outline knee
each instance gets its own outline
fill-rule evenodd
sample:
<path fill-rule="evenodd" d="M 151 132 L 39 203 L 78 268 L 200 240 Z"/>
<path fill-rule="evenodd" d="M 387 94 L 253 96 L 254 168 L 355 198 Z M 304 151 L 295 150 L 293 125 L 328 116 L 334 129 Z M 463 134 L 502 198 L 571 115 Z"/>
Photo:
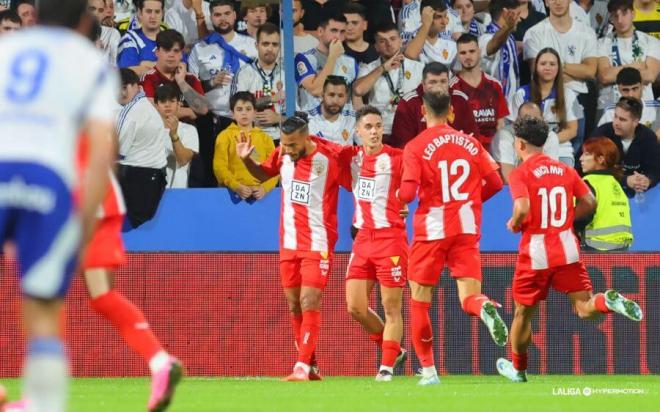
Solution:
<path fill-rule="evenodd" d="M 531 311 L 530 311 L 526 308 L 527 307 L 517 306 L 514 311 L 514 320 L 517 321 L 527 322 L 531 320 Z"/>
<path fill-rule="evenodd" d="M 300 296 L 300 306 L 303 311 L 316 310 L 320 310 L 320 294 L 314 293 L 307 293 Z"/>
<path fill-rule="evenodd" d="M 290 312 L 294 314 L 300 314 L 302 310 L 301 311 L 301 306 L 300 299 L 297 297 L 291 297 L 287 296 L 286 299 L 287 305 Z"/>
<path fill-rule="evenodd" d="M 386 319 L 393 320 L 401 318 L 401 302 L 395 299 L 390 299 L 388 300 L 383 300 L 382 304 L 385 314 Z"/>
<path fill-rule="evenodd" d="M 347 310 L 351 317 L 357 320 L 361 319 L 366 318 L 368 310 L 367 306 L 359 304 L 358 302 L 354 302 L 348 301 L 347 304 Z"/>

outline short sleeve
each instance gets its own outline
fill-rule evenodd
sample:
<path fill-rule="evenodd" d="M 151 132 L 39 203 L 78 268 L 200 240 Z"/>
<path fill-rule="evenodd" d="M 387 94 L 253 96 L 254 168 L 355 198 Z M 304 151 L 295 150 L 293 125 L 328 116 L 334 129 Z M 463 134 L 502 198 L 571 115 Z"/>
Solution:
<path fill-rule="evenodd" d="M 144 94 L 149 98 L 154 98 L 155 96 L 155 88 L 153 80 L 153 76 L 149 75 L 147 75 L 142 78 L 142 82 L 141 83 Z"/>
<path fill-rule="evenodd" d="M 421 166 L 419 157 L 414 153 L 413 148 L 414 146 L 409 144 L 404 148 L 403 159 L 403 163 L 402 182 L 411 181 L 420 184 L 421 182 L 422 166 Z"/>
<path fill-rule="evenodd" d="M 509 103 L 509 114 L 508 119 L 514 122 L 518 115 L 518 111 L 520 107 L 525 101 L 525 91 L 523 88 L 519 88 L 515 93 L 511 99 Z"/>
<path fill-rule="evenodd" d="M 578 114 L 580 111 L 580 107 L 577 98 L 576 94 L 570 89 L 566 89 L 565 93 L 566 121 L 573 121 L 578 119 Z"/>
<path fill-rule="evenodd" d="M 197 77 L 199 77 L 199 66 L 198 47 L 196 46 L 194 47 L 193 47 L 190 54 L 188 58 L 188 70 L 189 72 Z"/>
<path fill-rule="evenodd" d="M 498 100 L 497 107 L 497 112 L 496 117 L 498 120 L 506 117 L 509 116 L 509 111 L 507 103 L 503 93 L 502 87 L 498 84 L 497 89 Z"/>
<path fill-rule="evenodd" d="M 597 58 L 601 56 L 599 52 L 597 39 L 594 31 L 587 25 L 588 29 L 584 30 L 584 39 L 585 45 L 583 54 L 582 59 L 583 60 L 587 58 Z"/>
<path fill-rule="evenodd" d="M 478 165 L 480 172 L 481 176 L 483 177 L 487 176 L 494 171 L 498 171 L 499 167 L 493 158 L 483 147 L 480 151 L 478 159 Z"/>
<path fill-rule="evenodd" d="M 494 36 L 494 33 L 486 33 L 482 35 L 481 35 L 478 40 L 478 44 L 481 52 L 481 58 L 484 59 L 488 60 L 492 60 L 496 57 L 498 52 L 494 53 L 494 54 L 489 56 L 487 53 L 487 46 L 488 44 Z"/>
<path fill-rule="evenodd" d="M 540 46 L 538 41 L 536 38 L 536 31 L 531 29 L 537 26 L 533 26 L 532 28 L 525 33 L 523 40 L 523 59 L 526 61 L 535 58 L 540 50 Z M 542 24 L 542 22 L 536 24 Z"/>
<path fill-rule="evenodd" d="M 516 156 L 514 146 L 514 139 L 512 134 L 508 128 L 503 128 L 497 132 L 490 146 L 492 155 L 497 162 L 512 165 L 516 165 Z"/>
<path fill-rule="evenodd" d="M 141 61 L 138 48 L 133 38 L 133 34 L 129 32 L 122 37 L 118 49 L 117 66 L 120 68 L 125 68 L 137 66 L 139 65 Z"/>
<path fill-rule="evenodd" d="M 202 84 L 198 77 L 194 75 L 188 75 L 186 79 L 186 81 L 195 91 L 203 96 L 205 95 Z"/>
<path fill-rule="evenodd" d="M 120 88 L 118 75 L 115 69 L 108 65 L 103 65 L 95 81 L 96 82 L 93 88 L 88 101 L 84 108 L 83 121 L 98 121 L 110 123 L 114 123 L 116 116 L 117 98 Z"/>
<path fill-rule="evenodd" d="M 575 198 L 579 199 L 591 193 L 590 189 L 584 181 L 580 177 L 573 167 L 568 169 L 572 177 L 573 181 L 573 193 Z"/>
<path fill-rule="evenodd" d="M 263 162 L 261 163 L 261 167 L 264 172 L 268 175 L 272 177 L 279 175 L 281 163 L 280 149 L 278 146 L 274 151 L 270 153 L 269 157 Z"/>
<path fill-rule="evenodd" d="M 523 176 L 522 169 L 516 167 L 509 175 L 509 187 L 511 195 L 514 200 L 521 198 L 529 198 L 529 193 L 526 185 L 525 185 Z"/>
<path fill-rule="evenodd" d="M 300 85 L 302 81 L 308 77 L 316 74 L 316 70 L 312 66 L 307 57 L 303 54 L 297 54 L 295 58 L 295 79 L 297 84 Z"/>

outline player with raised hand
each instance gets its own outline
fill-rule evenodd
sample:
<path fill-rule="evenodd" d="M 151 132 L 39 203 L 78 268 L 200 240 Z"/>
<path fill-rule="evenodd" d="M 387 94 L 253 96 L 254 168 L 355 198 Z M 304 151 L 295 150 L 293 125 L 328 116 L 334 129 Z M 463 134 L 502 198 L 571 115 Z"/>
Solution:
<path fill-rule="evenodd" d="M 617 312 L 635 321 L 641 321 L 643 314 L 638 304 L 613 290 L 593 295 L 591 282 L 588 273 L 579 253 L 579 242 L 573 232 L 573 219 L 580 220 L 593 213 L 596 207 L 596 201 L 590 190 L 574 169 L 543 154 L 542 149 L 548 134 L 548 126 L 541 118 L 521 117 L 515 123 L 515 150 L 524 162 L 510 173 L 509 182 L 512 197 L 514 201 L 513 214 L 506 227 L 513 233 L 522 232 L 512 289 L 515 306 L 514 318 L 511 327 L 511 342 L 512 362 L 503 358 L 497 360 L 497 369 L 500 374 L 515 382 L 526 382 L 527 350 L 532 340 L 531 322 L 539 302 L 545 300 L 550 287 L 568 296 L 575 311 L 580 318 L 586 319 L 596 317 L 603 313 Z"/>
<path fill-rule="evenodd" d="M 254 149 L 248 138 L 237 142 L 236 152 L 252 175 L 263 182 L 278 174 L 281 179 L 280 264 L 281 282 L 288 305 L 299 354 L 293 373 L 284 380 L 291 381 L 321 380 L 315 363 L 314 354 L 319 335 L 321 318 L 320 313 L 321 298 L 329 275 L 334 248 L 337 238 L 337 202 L 341 173 L 339 163 L 340 152 L 337 146 L 309 134 L 308 124 L 304 114 L 298 114 L 287 119 L 282 123 L 280 145 L 265 162 L 257 164 L 250 155 Z"/>
<path fill-rule="evenodd" d="M 28 338 L 27 358 L 24 368 L 23 398 L 30 399 L 30 412 L 63 412 L 67 405 L 68 369 L 59 323 L 62 305 L 76 266 L 81 245 L 88 241 L 95 226 L 97 209 L 104 195 L 108 182 L 108 172 L 113 158 L 114 100 L 119 84 L 116 74 L 93 44 L 79 33 L 90 33 L 94 18 L 87 13 L 87 0 L 41 0 L 38 4 L 39 26 L 0 39 L 0 148 L 0 244 L 9 239 L 16 244 L 20 272 L 25 328 Z M 89 140 L 89 162 L 82 179 L 82 198 L 76 203 L 73 190 L 78 184 L 75 156 L 79 138 L 83 133 Z M 72 70 L 71 62 L 85 62 L 78 70 Z"/>
<path fill-rule="evenodd" d="M 403 332 L 402 303 L 403 289 L 406 281 L 407 259 L 407 237 L 404 218 L 408 209 L 396 196 L 401 184 L 402 162 L 402 151 L 383 144 L 383 119 L 379 110 L 371 106 L 365 106 L 357 112 L 356 131 L 363 146 L 345 148 L 343 153 L 352 152 L 350 156 L 342 156 L 342 168 L 348 176 L 355 200 L 354 227 L 358 229 L 346 276 L 346 297 L 348 310 L 352 317 L 360 323 L 382 350 L 381 365 L 375 381 L 391 381 L 395 367 L 405 361 L 408 353 L 399 346 Z M 377 280 L 380 284 L 381 299 L 385 314 L 385 323 L 369 306 L 369 297 Z"/>
<path fill-rule="evenodd" d="M 403 176 L 399 197 L 405 204 L 413 201 L 418 191 L 419 204 L 414 216 L 414 235 L 409 257 L 408 275 L 411 292 L 411 302 L 410 306 L 413 344 L 422 367 L 421 385 L 440 384 L 434 362 L 432 325 L 429 315 L 434 288 L 446 263 L 457 283 L 459 299 L 463 310 L 470 315 L 482 318 L 497 346 L 505 346 L 507 339 L 507 329 L 496 309 L 497 304 L 481 292 L 482 275 L 479 245 L 482 203 L 501 190 L 503 184 L 494 161 L 475 138 L 447 126 L 447 116 L 450 105 L 450 96 L 444 91 L 426 92 L 423 97 L 423 109 L 428 128 L 407 144 L 404 150 Z"/>

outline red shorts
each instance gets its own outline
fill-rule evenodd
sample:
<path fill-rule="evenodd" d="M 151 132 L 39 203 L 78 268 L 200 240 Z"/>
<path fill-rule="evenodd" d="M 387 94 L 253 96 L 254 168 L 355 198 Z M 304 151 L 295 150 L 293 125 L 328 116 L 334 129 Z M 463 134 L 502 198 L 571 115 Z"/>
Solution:
<path fill-rule="evenodd" d="M 516 268 L 513 281 L 512 293 L 514 301 L 527 306 L 532 306 L 541 301 L 545 300 L 551 286 L 556 290 L 565 294 L 574 292 L 587 291 L 592 291 L 592 286 L 591 281 L 585 266 L 582 262 L 577 262 L 572 264 L 542 270 L 520 269 Z"/>
<path fill-rule="evenodd" d="M 479 247 L 479 236 L 469 234 L 462 234 L 439 240 L 429 241 L 414 241 L 410 252 L 408 273 L 410 280 L 422 285 L 431 286 L 436 285 L 446 263 L 453 278 L 473 278 L 481 282 L 482 276 Z"/>
<path fill-rule="evenodd" d="M 332 259 L 332 254 L 313 251 L 298 251 L 287 249 L 280 249 L 280 269 L 281 283 L 284 288 L 292 288 L 304 286 L 317 288 L 323 290 L 325 287 L 330 270 L 330 266 Z"/>
<path fill-rule="evenodd" d="M 377 232 L 361 229 L 355 240 L 345 279 L 376 280 L 383 286 L 392 288 L 405 286 L 407 273 L 408 253 L 407 240 L 405 230 L 388 236 L 380 237 Z"/>
<path fill-rule="evenodd" d="M 121 230 L 123 223 L 124 217 L 120 215 L 102 218 L 98 222 L 92 238 L 86 249 L 82 265 L 82 270 L 100 268 L 115 270 L 125 262 L 126 258 L 125 251 L 121 235 Z"/>

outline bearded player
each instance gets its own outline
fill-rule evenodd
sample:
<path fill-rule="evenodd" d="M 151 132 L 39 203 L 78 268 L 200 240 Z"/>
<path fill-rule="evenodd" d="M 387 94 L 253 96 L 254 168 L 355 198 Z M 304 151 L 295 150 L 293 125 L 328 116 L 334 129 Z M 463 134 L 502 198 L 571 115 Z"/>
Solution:
<path fill-rule="evenodd" d="M 315 363 L 314 354 L 320 330 L 320 308 L 322 295 L 327 282 L 337 236 L 337 206 L 338 192 L 341 176 L 338 147 L 315 136 L 310 136 L 307 121 L 303 113 L 289 118 L 282 123 L 280 145 L 263 164 L 256 163 L 250 155 L 254 149 L 248 138 L 237 142 L 236 152 L 254 177 L 263 182 L 279 174 L 281 181 L 280 263 L 281 282 L 289 309 L 299 355 L 292 374 L 284 379 L 288 381 L 321 380 Z"/>
<path fill-rule="evenodd" d="M 481 292 L 481 281 L 482 277 L 479 244 L 482 203 L 501 190 L 503 184 L 494 161 L 475 138 L 447 126 L 447 116 L 450 106 L 450 95 L 443 91 L 426 92 L 423 97 L 423 108 L 428 128 L 409 143 L 404 150 L 403 175 L 399 198 L 406 203 L 410 203 L 419 191 L 419 204 L 414 217 L 414 236 L 409 258 L 408 272 L 412 299 L 410 304 L 413 343 L 422 367 L 421 385 L 440 384 L 434 362 L 432 326 L 429 315 L 434 288 L 445 265 L 449 267 L 452 277 L 456 279 L 461 308 L 471 316 L 480 317 L 487 327 L 496 344 L 503 347 L 506 343 L 508 330 L 497 312 L 496 304 Z"/>
<path fill-rule="evenodd" d="M 514 200 L 513 214 L 506 227 L 513 233 L 522 232 L 512 289 L 515 311 L 511 329 L 512 362 L 502 358 L 498 359 L 496 366 L 500 374 L 515 382 L 527 382 L 527 349 L 532 339 L 531 322 L 539 302 L 545 300 L 550 287 L 567 295 L 577 315 L 582 319 L 594 318 L 604 313 L 617 312 L 635 321 L 642 321 L 643 314 L 638 304 L 613 290 L 593 295 L 591 281 L 579 254 L 579 243 L 572 230 L 574 219 L 581 219 L 593 213 L 596 207 L 596 201 L 590 190 L 574 169 L 544 155 L 541 150 L 548 136 L 548 125 L 541 119 L 522 117 L 514 123 L 515 135 L 515 150 L 524 163 L 511 172 L 509 179 L 511 194 Z"/>
<path fill-rule="evenodd" d="M 355 201 L 355 213 L 353 226 L 358 229 L 346 276 L 346 297 L 349 314 L 369 333 L 370 337 L 382 350 L 381 365 L 375 381 L 391 381 L 396 366 L 405 361 L 407 355 L 400 345 L 403 332 L 402 305 L 402 292 L 406 281 L 407 259 L 407 237 L 402 209 L 406 206 L 396 197 L 401 183 L 402 161 L 402 151 L 383 144 L 383 119 L 378 109 L 366 106 L 357 112 L 356 130 L 363 146 L 344 149 L 352 152 L 346 163 L 342 162 L 342 168 L 348 173 Z M 369 297 L 377 281 L 380 285 L 381 299 L 385 314 L 385 322 L 369 306 Z"/>

